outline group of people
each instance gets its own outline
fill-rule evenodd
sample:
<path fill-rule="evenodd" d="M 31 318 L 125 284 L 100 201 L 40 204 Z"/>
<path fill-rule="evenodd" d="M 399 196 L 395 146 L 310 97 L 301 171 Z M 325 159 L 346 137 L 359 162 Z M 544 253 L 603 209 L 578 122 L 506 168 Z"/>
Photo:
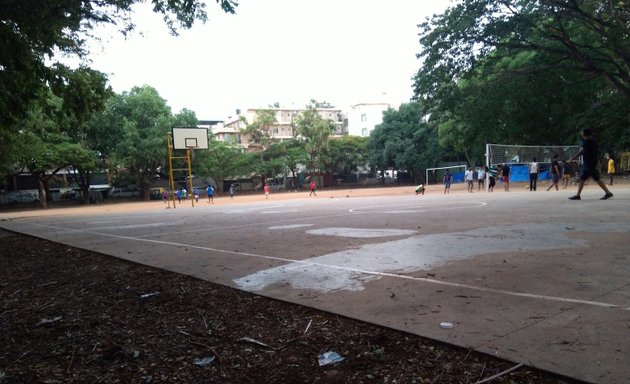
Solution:
<path fill-rule="evenodd" d="M 586 181 L 591 178 L 604 190 L 605 194 L 601 199 L 605 200 L 614 196 L 601 179 L 598 167 L 599 163 L 599 148 L 597 143 L 594 139 L 592 130 L 586 128 L 581 131 L 582 149 L 567 161 L 560 160 L 558 153 L 554 155 L 549 170 L 552 182 L 547 189 L 547 192 L 553 188 L 559 190 L 558 185 L 562 179 L 565 190 L 568 186 L 574 171 L 570 163 L 582 155 L 582 164 L 577 174 L 579 179 L 575 181 L 578 185 L 577 193 L 568 199 L 575 200 L 580 200 L 582 191 Z M 476 173 L 478 191 L 485 187 L 486 176 L 489 182 L 488 189 L 491 193 L 496 185 L 497 172 L 506 192 L 510 190 L 510 179 L 511 169 L 508 164 L 503 163 L 500 169 L 493 167 L 478 167 Z M 538 178 L 541 168 L 535 156 L 528 165 L 529 185 L 529 191 L 537 191 Z M 467 190 L 470 194 L 474 191 L 475 171 L 472 167 L 468 167 L 464 175 L 464 180 L 467 185 Z M 614 176 L 616 172 L 615 163 L 611 155 L 607 153 L 607 172 L 609 176 L 609 185 L 613 186 Z M 443 176 L 444 194 L 448 194 L 453 180 L 452 174 L 447 170 Z M 424 194 L 424 186 L 421 193 Z M 418 194 L 418 188 L 415 193 Z"/>

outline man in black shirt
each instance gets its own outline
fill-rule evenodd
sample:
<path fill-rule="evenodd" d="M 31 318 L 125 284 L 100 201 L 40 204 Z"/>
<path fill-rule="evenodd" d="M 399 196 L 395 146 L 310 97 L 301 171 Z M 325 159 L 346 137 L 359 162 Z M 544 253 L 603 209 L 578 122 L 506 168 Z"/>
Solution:
<path fill-rule="evenodd" d="M 583 169 L 580 178 L 577 194 L 569 198 L 571 200 L 581 200 L 581 193 L 585 182 L 589 177 L 593 178 L 601 188 L 605 191 L 605 195 L 600 199 L 605 200 L 613 196 L 604 183 L 600 180 L 600 176 L 598 168 L 598 160 L 599 150 L 597 142 L 594 140 L 591 129 L 585 128 L 582 132 L 582 149 L 568 161 L 570 162 L 582 154 L 583 160 Z"/>

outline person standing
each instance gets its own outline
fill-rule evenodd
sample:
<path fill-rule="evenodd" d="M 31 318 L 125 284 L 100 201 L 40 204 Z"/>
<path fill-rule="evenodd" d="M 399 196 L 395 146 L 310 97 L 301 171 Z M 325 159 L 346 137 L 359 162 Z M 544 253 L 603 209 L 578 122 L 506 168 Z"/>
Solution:
<path fill-rule="evenodd" d="M 530 187 L 529 186 L 530 191 L 536 191 L 537 185 L 538 176 L 539 168 L 539 163 L 537 162 L 535 157 L 534 157 L 528 166 L 529 173 Z"/>
<path fill-rule="evenodd" d="M 465 180 L 467 184 L 467 189 L 469 193 L 472 193 L 473 192 L 474 184 L 474 173 L 472 168 L 470 166 L 465 173 Z"/>
<path fill-rule="evenodd" d="M 210 203 L 214 204 L 213 198 L 214 194 L 214 187 L 210 184 L 209 183 L 206 189 L 206 190 L 208 198 L 208 203 Z"/>
<path fill-rule="evenodd" d="M 485 183 L 486 173 L 485 168 L 480 166 L 479 168 L 478 166 L 478 172 L 477 176 L 478 184 L 478 190 L 479 192 L 483 186 L 484 191 L 485 189 Z"/>
<path fill-rule="evenodd" d="M 578 186 L 578 190 L 576 195 L 569 197 L 570 200 L 581 200 L 581 193 L 583 189 L 585 181 L 590 177 L 604 190 L 605 194 L 600 200 L 605 200 L 614 196 L 608 189 L 605 184 L 601 181 L 598 169 L 598 163 L 599 147 L 593 136 L 592 130 L 588 128 L 584 128 L 581 133 L 582 139 L 582 149 L 568 161 L 572 161 L 579 156 L 582 155 L 583 161 L 583 165 Z"/>
<path fill-rule="evenodd" d="M 609 177 L 609 185 L 611 186 L 613 185 L 613 181 L 614 175 L 616 172 L 615 166 L 615 162 L 610 153 L 608 153 L 607 156 L 608 160 L 607 169 Z"/>
<path fill-rule="evenodd" d="M 450 193 L 450 189 L 453 179 L 453 177 L 448 170 L 447 170 L 443 178 L 444 190 L 444 194 L 448 194 Z"/>
<path fill-rule="evenodd" d="M 164 189 L 162 192 L 162 197 L 164 204 L 167 204 L 168 202 L 169 195 L 169 191 L 168 189 Z"/>
<path fill-rule="evenodd" d="M 199 197 L 199 189 L 197 188 L 196 187 L 193 191 L 194 198 L 196 203 L 198 203 Z"/>
<path fill-rule="evenodd" d="M 182 204 L 181 203 L 181 201 L 183 196 L 183 192 L 181 187 L 177 190 L 176 194 L 177 200 L 178 198 L 178 203 Z"/>
<path fill-rule="evenodd" d="M 270 191 L 270 188 L 268 184 L 265 184 L 263 188 L 264 192 L 265 198 L 268 199 Z"/>
<path fill-rule="evenodd" d="M 236 189 L 236 187 L 234 183 L 231 183 L 229 188 L 230 198 L 233 199 Z"/>
<path fill-rule="evenodd" d="M 314 181 L 311 181 L 309 185 L 310 191 L 309 196 L 313 195 L 317 196 L 316 193 L 316 185 Z"/>
<path fill-rule="evenodd" d="M 501 171 L 501 178 L 504 184 L 504 191 L 509 192 L 510 169 L 510 168 L 505 162 L 502 166 Z"/>
<path fill-rule="evenodd" d="M 555 154 L 552 161 L 550 169 L 550 173 L 552 178 L 552 184 L 548 187 L 547 191 L 551 190 L 551 188 L 555 186 L 555 187 L 557 191 L 559 190 L 558 185 L 561 176 L 561 172 L 559 163 L 558 158 L 558 154 Z"/>

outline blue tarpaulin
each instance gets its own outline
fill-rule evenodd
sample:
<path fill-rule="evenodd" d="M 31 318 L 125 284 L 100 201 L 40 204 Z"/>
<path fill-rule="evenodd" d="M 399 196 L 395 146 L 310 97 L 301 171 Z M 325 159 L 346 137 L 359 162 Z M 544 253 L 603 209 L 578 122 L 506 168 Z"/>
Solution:
<path fill-rule="evenodd" d="M 510 182 L 529 182 L 529 169 L 528 164 L 510 164 Z M 539 169 L 538 180 L 544 180 L 551 179 L 549 172 L 549 164 L 539 164 Z M 500 172 L 500 166 L 499 169 Z"/>

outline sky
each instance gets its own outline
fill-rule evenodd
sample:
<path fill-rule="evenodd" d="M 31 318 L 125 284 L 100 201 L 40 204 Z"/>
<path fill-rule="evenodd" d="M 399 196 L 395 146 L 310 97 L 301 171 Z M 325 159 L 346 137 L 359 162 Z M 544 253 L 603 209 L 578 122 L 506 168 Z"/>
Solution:
<path fill-rule="evenodd" d="M 236 14 L 224 14 L 214 0 L 207 0 L 208 21 L 204 24 L 198 22 L 189 30 L 181 30 L 179 36 L 171 36 L 159 15 L 153 14 L 147 5 L 137 6 L 133 18 L 138 30 L 126 39 L 109 28 L 98 30 L 102 42 L 91 44 L 90 66 L 108 75 L 113 89 L 118 93 L 131 90 L 134 86 L 151 85 L 164 98 L 175 114 L 184 108 L 194 110 L 199 120 L 223 120 L 235 115 L 236 109 L 261 108 L 277 102 L 283 107 L 304 107 L 310 100 L 325 101 L 346 110 L 350 105 L 367 102 L 387 102 L 396 107 L 412 97 L 412 77 L 421 64 L 415 55 L 420 51 L 417 25 L 435 13 L 442 13 L 452 2 L 447 0 L 240 0 Z"/>

